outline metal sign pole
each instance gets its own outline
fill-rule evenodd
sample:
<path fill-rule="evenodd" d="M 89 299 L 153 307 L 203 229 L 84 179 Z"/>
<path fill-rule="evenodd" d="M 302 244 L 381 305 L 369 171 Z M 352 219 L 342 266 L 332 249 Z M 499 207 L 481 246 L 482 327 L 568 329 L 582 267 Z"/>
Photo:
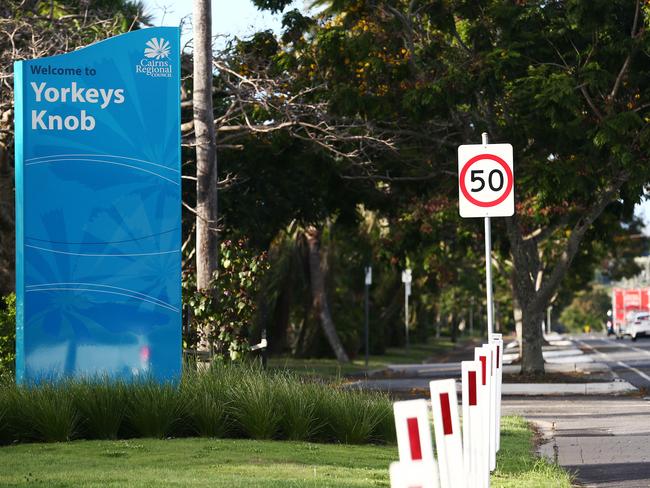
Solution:
<path fill-rule="evenodd" d="M 408 289 L 409 285 L 407 282 L 405 285 L 405 343 L 406 349 L 408 352 L 410 346 L 409 341 L 409 331 L 408 327 L 409 313 L 409 299 L 408 301 L 409 296 Z"/>
<path fill-rule="evenodd" d="M 494 332 L 493 319 L 493 299 L 492 276 L 491 253 L 491 224 L 490 217 L 484 217 L 485 231 L 485 244 L 486 278 L 487 312 L 487 328 L 488 336 Z M 482 135 L 482 144 L 487 146 L 489 144 L 488 139 L 488 135 L 485 131 Z"/>
<path fill-rule="evenodd" d="M 405 286 L 405 331 L 405 344 L 407 352 L 410 346 L 409 341 L 409 331 L 408 327 L 409 319 L 409 305 L 408 300 L 411 293 L 411 289 L 412 275 L 411 269 L 408 268 L 402 272 L 402 281 Z"/>
<path fill-rule="evenodd" d="M 365 286 L 365 330 L 364 338 L 365 346 L 365 365 L 366 371 L 368 370 L 369 360 L 369 289 L 372 282 L 372 269 L 370 265 L 365 268 L 365 278 L 364 282 Z"/>
<path fill-rule="evenodd" d="M 365 338 L 364 336 L 365 344 L 365 367 L 367 371 L 369 362 L 369 286 L 366 282 L 365 287 Z"/>

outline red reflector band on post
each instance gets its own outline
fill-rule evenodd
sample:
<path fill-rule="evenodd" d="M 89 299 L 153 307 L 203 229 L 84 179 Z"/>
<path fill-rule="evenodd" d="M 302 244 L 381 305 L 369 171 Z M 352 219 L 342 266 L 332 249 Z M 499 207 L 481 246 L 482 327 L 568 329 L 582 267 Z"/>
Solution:
<path fill-rule="evenodd" d="M 420 441 L 420 436 L 417 418 L 413 417 L 407 419 L 407 424 L 409 439 L 411 454 L 411 458 L 413 461 L 418 460 L 422 460 L 422 453 Z"/>
<path fill-rule="evenodd" d="M 449 395 L 448 393 L 440 393 L 440 403 L 442 415 L 443 425 L 443 429 L 444 435 L 449 435 L 453 433 L 452 423 L 451 418 Z"/>
<path fill-rule="evenodd" d="M 477 386 L 476 371 L 468 371 L 469 389 L 469 406 L 473 406 L 477 405 Z"/>
<path fill-rule="evenodd" d="M 496 365 L 497 369 L 500 368 L 500 345 L 497 345 L 496 352 Z"/>
<path fill-rule="evenodd" d="M 486 363 L 487 359 L 486 356 L 480 356 L 479 359 L 481 363 L 482 373 L 482 385 L 486 385 L 487 375 L 486 367 Z"/>

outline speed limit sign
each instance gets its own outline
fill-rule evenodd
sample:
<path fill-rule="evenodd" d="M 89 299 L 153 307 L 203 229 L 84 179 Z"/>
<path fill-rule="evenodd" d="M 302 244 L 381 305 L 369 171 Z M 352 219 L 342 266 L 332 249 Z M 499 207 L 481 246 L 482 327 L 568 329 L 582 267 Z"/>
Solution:
<path fill-rule="evenodd" d="M 465 218 L 480 217 L 505 217 L 514 215 L 514 186 L 513 163 L 513 147 L 509 144 L 478 144 L 474 145 L 462 145 L 458 147 L 459 185 L 459 208 L 460 216 Z"/>

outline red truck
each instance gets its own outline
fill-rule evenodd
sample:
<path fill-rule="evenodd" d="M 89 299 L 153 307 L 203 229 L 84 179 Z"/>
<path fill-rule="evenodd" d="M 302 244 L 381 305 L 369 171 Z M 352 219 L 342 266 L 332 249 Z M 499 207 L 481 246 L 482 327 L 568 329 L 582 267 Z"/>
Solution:
<path fill-rule="evenodd" d="M 630 327 L 636 316 L 645 315 L 650 313 L 650 288 L 614 288 L 612 291 L 612 312 L 613 330 L 617 337 L 622 337 L 626 335 L 630 335 Z"/>

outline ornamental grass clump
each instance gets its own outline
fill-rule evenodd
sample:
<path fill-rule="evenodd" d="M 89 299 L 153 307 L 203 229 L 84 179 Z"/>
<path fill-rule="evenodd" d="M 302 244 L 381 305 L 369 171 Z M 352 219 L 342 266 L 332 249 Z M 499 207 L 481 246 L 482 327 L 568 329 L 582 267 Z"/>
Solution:
<path fill-rule="evenodd" d="M 230 419 L 227 414 L 227 410 L 229 403 L 227 399 L 227 382 L 224 377 L 211 370 L 202 374 L 193 371 L 185 373 L 181 385 L 181 395 L 184 408 L 185 426 L 190 434 L 205 437 L 225 437 L 229 430 Z"/>
<path fill-rule="evenodd" d="M 14 410 L 12 417 L 19 438 L 23 439 L 50 442 L 59 442 L 71 440 L 78 433 L 79 415 L 75 406 L 70 382 L 57 382 L 21 387 L 15 389 Z"/>
<path fill-rule="evenodd" d="M 255 368 L 242 368 L 240 372 L 234 375 L 239 381 L 229 383 L 229 413 L 235 421 L 236 426 L 240 434 L 255 439 L 271 439 L 277 436 L 283 413 L 280 409 L 279 392 L 279 380 L 277 375 L 268 374 Z"/>
<path fill-rule="evenodd" d="M 127 386 L 121 381 L 110 379 L 106 377 L 93 380 L 80 380 L 76 382 L 71 382 L 70 387 L 75 406 L 80 415 L 80 430 L 85 438 L 92 439 L 117 439 L 125 417 L 127 408 L 126 395 Z"/>
<path fill-rule="evenodd" d="M 126 423 L 130 434 L 139 437 L 165 438 L 171 436 L 175 428 L 179 426 L 181 422 L 182 411 L 181 396 L 177 385 L 170 383 L 159 383 L 151 379 L 129 383 L 126 389 L 127 404 L 126 415 Z"/>
<path fill-rule="evenodd" d="M 297 441 L 307 441 L 314 439 L 322 424 L 316 416 L 316 406 L 322 394 L 323 385 L 311 383 L 305 383 L 293 375 L 287 375 L 276 380 L 278 391 L 278 401 L 281 413 L 280 428 L 282 438 Z"/>
<path fill-rule="evenodd" d="M 0 379 L 0 444 L 25 441 L 63 441 L 75 438 L 96 439 L 111 439 L 135 437 L 163 438 L 189 436 L 218 437 L 235 437 L 348 443 L 393 442 L 395 437 L 391 403 L 385 396 L 341 389 L 337 386 L 311 381 L 287 372 L 270 373 L 259 368 L 243 365 L 215 364 L 207 371 L 199 372 L 187 369 L 178 383 L 160 383 L 151 378 L 129 382 L 106 378 L 69 380 L 17 387 L 11 379 Z"/>
<path fill-rule="evenodd" d="M 397 443 L 395 424 L 393 412 L 393 403 L 387 396 L 376 394 L 370 403 L 369 408 L 375 411 L 374 415 L 380 418 L 371 436 L 371 440 L 378 443 L 393 444 Z"/>
<path fill-rule="evenodd" d="M 380 396 L 358 392 L 333 389 L 321 398 L 320 413 L 327 422 L 325 431 L 327 440 L 351 444 L 363 444 L 373 441 L 378 427 L 388 413 L 387 409 L 375 407 L 375 403 L 379 400 Z"/>

